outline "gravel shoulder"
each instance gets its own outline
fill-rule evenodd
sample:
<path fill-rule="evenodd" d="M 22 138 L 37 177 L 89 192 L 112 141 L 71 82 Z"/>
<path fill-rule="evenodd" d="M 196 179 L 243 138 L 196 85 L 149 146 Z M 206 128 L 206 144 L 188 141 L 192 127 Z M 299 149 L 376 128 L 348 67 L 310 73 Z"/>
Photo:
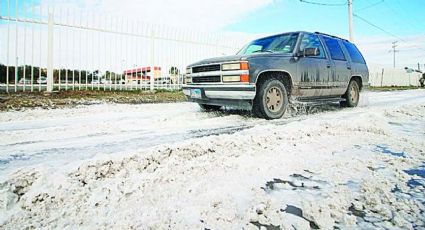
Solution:
<path fill-rule="evenodd" d="M 132 104 L 153 103 L 157 103 L 180 102 L 185 101 L 185 95 L 180 91 L 157 91 L 153 92 L 145 91 L 105 91 L 87 90 L 89 91 L 71 91 L 63 91 L 55 92 L 49 95 L 42 92 L 31 92 L 9 93 L 10 94 L 0 93 L 0 111 L 21 110 L 31 108 L 40 108 L 49 109 L 74 107 L 80 105 L 88 105 L 104 103 Z"/>

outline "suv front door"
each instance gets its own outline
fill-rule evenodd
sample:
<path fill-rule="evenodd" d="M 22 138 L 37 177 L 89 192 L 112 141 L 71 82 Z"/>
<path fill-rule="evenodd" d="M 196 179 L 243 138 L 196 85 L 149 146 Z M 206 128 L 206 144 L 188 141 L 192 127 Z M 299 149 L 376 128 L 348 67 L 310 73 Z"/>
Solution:
<path fill-rule="evenodd" d="M 344 53 L 341 47 L 339 40 L 331 37 L 326 36 L 322 36 L 327 48 L 329 55 L 330 53 L 331 63 L 332 67 L 330 75 L 333 82 L 335 82 L 335 87 L 332 91 L 332 95 L 342 95 L 346 92 L 351 75 L 351 65 Z"/>
<path fill-rule="evenodd" d="M 297 64 L 297 72 L 299 79 L 299 85 L 300 93 L 302 97 L 309 97 L 324 96 L 329 95 L 330 91 L 329 85 L 330 77 L 330 70 L 331 64 L 328 58 L 323 45 L 319 37 L 315 34 L 303 33 L 301 39 L 300 44 L 297 50 L 298 56 L 299 58 Z M 317 48 L 320 53 L 316 56 L 303 56 L 304 50 L 307 48 Z"/>

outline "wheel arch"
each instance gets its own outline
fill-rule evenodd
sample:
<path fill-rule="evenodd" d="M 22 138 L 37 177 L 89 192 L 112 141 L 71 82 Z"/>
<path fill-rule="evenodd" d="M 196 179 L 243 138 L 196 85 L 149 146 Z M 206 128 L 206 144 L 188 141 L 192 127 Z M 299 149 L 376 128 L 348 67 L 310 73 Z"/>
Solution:
<path fill-rule="evenodd" d="M 257 87 L 262 83 L 268 79 L 273 78 L 279 80 L 285 85 L 289 97 L 291 95 L 294 87 L 292 78 L 288 71 L 282 70 L 276 70 L 272 69 L 270 70 L 264 70 L 259 73 L 257 75 L 255 83 Z"/>
<path fill-rule="evenodd" d="M 358 83 L 359 87 L 359 91 L 361 91 L 363 87 L 363 80 L 361 75 L 354 75 L 351 77 L 349 82 L 352 82 L 350 81 L 354 80 Z"/>

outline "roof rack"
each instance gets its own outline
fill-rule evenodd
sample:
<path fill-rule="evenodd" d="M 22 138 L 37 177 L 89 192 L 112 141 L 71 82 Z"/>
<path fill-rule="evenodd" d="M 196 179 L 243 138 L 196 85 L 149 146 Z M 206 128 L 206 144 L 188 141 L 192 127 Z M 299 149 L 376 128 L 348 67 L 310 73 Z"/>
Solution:
<path fill-rule="evenodd" d="M 313 33 L 327 36 L 339 39 L 349 42 L 347 39 L 342 38 L 332 35 L 320 32 L 315 32 Z"/>

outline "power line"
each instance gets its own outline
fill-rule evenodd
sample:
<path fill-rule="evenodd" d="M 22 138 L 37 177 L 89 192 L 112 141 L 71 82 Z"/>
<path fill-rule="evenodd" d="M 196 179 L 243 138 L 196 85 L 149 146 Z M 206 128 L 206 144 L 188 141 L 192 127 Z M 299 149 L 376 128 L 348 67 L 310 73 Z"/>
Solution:
<path fill-rule="evenodd" d="M 399 0 L 397 2 L 399 6 L 400 7 L 397 7 L 398 10 L 403 11 L 404 15 L 409 17 L 414 20 L 417 24 L 422 24 L 422 26 L 425 26 L 425 23 L 421 20 L 419 20 L 416 16 L 411 14 L 411 12 L 409 12 L 403 7 L 406 5 L 402 4 Z M 422 27 L 421 29 L 423 29 Z"/>
<path fill-rule="evenodd" d="M 384 2 L 384 0 L 380 0 L 380 1 L 373 3 L 365 7 L 358 9 L 357 12 L 365 10 L 371 8 Z"/>
<path fill-rule="evenodd" d="M 376 25 L 362 17 L 354 13 L 353 12 L 353 16 L 372 26 L 383 32 L 396 38 L 404 42 L 407 42 L 404 39 L 392 33 L 387 31 L 380 27 Z"/>
<path fill-rule="evenodd" d="M 353 16 L 372 26 L 385 33 L 395 38 L 396 38 L 401 41 L 406 43 L 410 43 L 409 42 L 402 38 L 382 28 L 376 25 L 362 17 L 354 13 L 353 12 Z M 416 45 L 412 45 L 412 47 L 416 47 L 418 49 L 425 51 L 425 48 L 420 47 Z"/>
<path fill-rule="evenodd" d="M 324 6 L 344 6 L 348 4 L 347 2 L 343 3 L 330 3 L 320 2 L 305 0 L 299 0 L 300 2 L 310 4 Z"/>
<path fill-rule="evenodd" d="M 406 43 L 410 43 L 409 42 L 395 34 L 392 33 L 375 24 L 364 18 L 358 15 L 359 14 L 352 13 L 351 8 L 352 0 L 348 0 L 344 3 L 335 3 L 323 2 L 308 0 L 298 0 L 302 3 L 324 6 L 343 6 L 348 5 L 349 7 L 349 24 L 350 36 L 350 40 L 353 40 L 352 35 L 351 15 L 357 18 L 371 26 L 393 37 L 398 39 L 398 40 Z M 385 0 L 380 0 L 360 9 L 356 11 L 356 12 L 364 10 L 375 6 L 385 2 Z M 395 64 L 395 53 L 400 51 L 395 49 L 397 41 L 393 43 L 393 49 L 394 50 L 390 51 L 394 53 L 394 66 Z M 412 45 L 412 47 L 416 47 L 418 49 L 425 51 L 425 49 L 416 45 Z M 387 4 L 387 7 L 394 11 L 391 7 Z M 399 12 L 394 12 L 397 13 Z"/>
<path fill-rule="evenodd" d="M 412 19 L 411 16 L 412 15 L 404 15 L 406 16 L 401 15 L 399 11 L 401 9 L 397 10 L 396 11 L 393 7 L 392 8 L 388 2 L 384 2 L 386 3 L 385 6 L 393 12 L 393 13 L 398 15 L 401 16 L 402 19 L 404 19 L 404 23 L 405 22 L 411 26 L 411 28 L 416 27 L 414 28 L 423 29 L 423 27 L 419 26 L 418 25 L 413 23 L 409 20 L 406 19 L 408 18 Z"/>
<path fill-rule="evenodd" d="M 353 0 L 345 0 L 345 2 L 343 3 L 329 3 L 307 0 L 298 0 L 302 3 L 304 3 L 322 6 L 348 6 L 348 19 L 349 35 L 349 39 L 352 43 L 354 39 L 353 30 L 353 25 L 352 20 L 353 12 L 352 14 L 353 4 Z"/>
<path fill-rule="evenodd" d="M 400 37 L 389 32 L 378 26 L 363 18 L 356 14 L 353 14 L 354 17 L 358 18 L 364 22 L 376 28 L 381 31 L 406 43 L 408 43 L 409 42 Z M 389 52 L 394 52 L 394 67 L 395 65 L 395 53 L 399 51 L 394 49 L 396 46 L 394 42 L 393 45 L 393 50 Z M 412 47 L 416 47 L 418 49 L 425 51 L 425 49 L 415 45 L 412 45 Z M 425 56 L 425 55 L 421 55 L 414 58 L 420 58 L 424 56 Z"/>

